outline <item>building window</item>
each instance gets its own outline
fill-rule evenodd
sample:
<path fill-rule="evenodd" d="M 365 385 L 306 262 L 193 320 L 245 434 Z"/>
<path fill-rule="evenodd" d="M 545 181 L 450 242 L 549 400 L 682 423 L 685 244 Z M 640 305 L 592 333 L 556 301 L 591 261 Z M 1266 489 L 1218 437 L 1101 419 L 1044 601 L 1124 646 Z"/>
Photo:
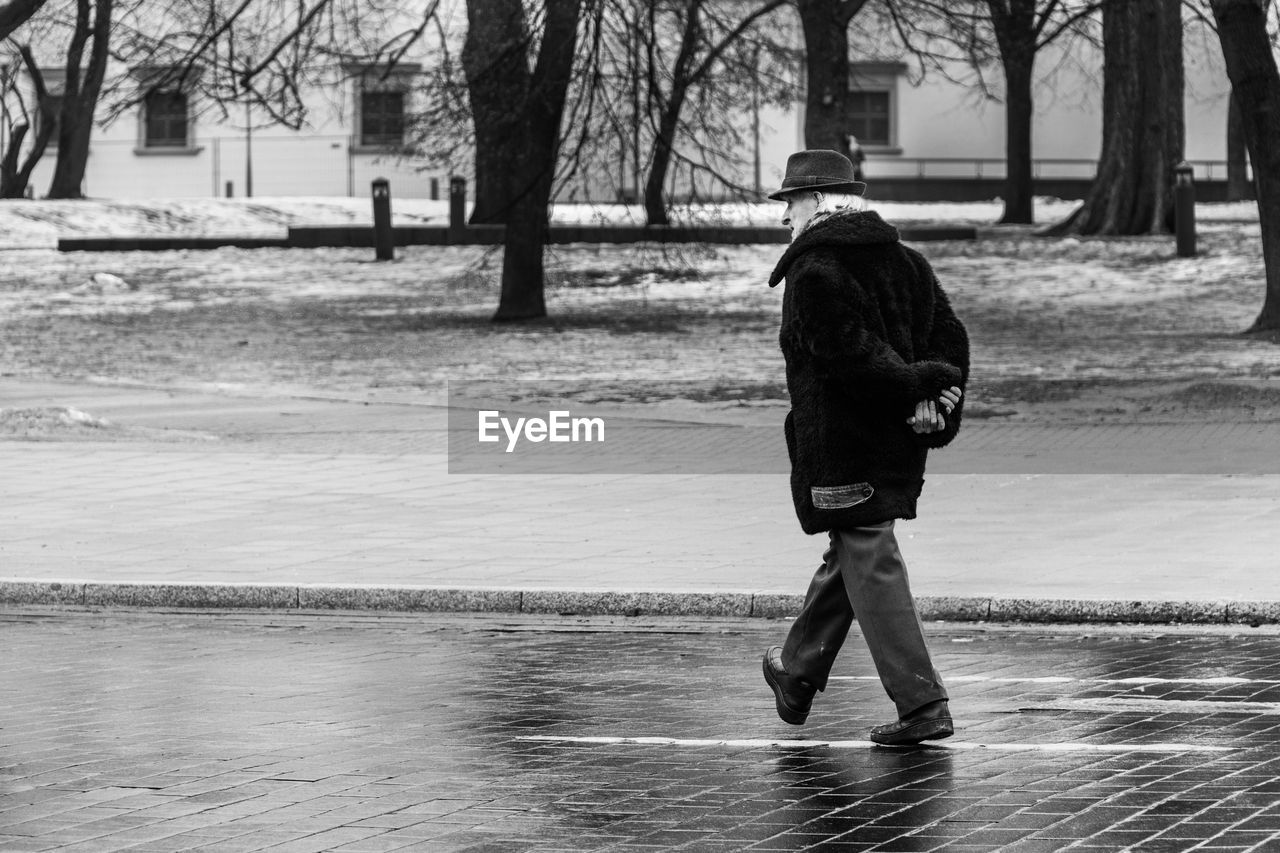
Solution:
<path fill-rule="evenodd" d="M 360 101 L 360 144 L 364 146 L 398 146 L 404 143 L 405 119 L 405 94 L 401 91 L 362 91 Z"/>
<path fill-rule="evenodd" d="M 352 149 L 355 153 L 380 154 L 390 149 L 399 149 L 407 144 L 414 106 L 413 90 L 416 78 L 421 75 L 421 65 L 417 63 L 399 63 L 393 66 L 360 64 L 353 63 L 342 66 L 352 83 L 353 136 Z"/>
<path fill-rule="evenodd" d="M 897 122 L 897 94 L 900 79 L 905 75 L 906 67 L 904 63 L 889 61 L 869 61 L 851 63 L 848 96 L 848 134 L 856 136 L 861 146 L 881 154 L 900 153 Z"/>
<path fill-rule="evenodd" d="M 849 132 L 857 137 L 861 145 L 886 146 L 891 145 L 890 122 L 890 96 L 888 92 L 863 91 L 854 91 L 849 93 Z"/>
<path fill-rule="evenodd" d="M 137 114 L 137 143 L 133 154 L 140 156 L 197 156 L 202 149 L 195 145 L 195 126 L 192 112 L 194 87 L 202 74 L 200 66 L 139 65 L 130 68 L 129 72 L 142 98 Z"/>
<path fill-rule="evenodd" d="M 172 91 L 152 91 L 146 95 L 144 102 L 144 147 L 185 147 L 189 145 L 188 136 L 189 117 L 188 112 L 188 100 L 185 93 Z"/>

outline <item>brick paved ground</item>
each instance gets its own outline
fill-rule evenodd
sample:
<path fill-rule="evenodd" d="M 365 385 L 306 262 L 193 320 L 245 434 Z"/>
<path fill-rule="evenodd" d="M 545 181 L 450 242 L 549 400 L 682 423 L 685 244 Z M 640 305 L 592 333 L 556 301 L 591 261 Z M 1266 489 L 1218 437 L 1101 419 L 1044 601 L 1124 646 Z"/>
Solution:
<path fill-rule="evenodd" d="M 856 634 L 842 654 L 835 679 L 803 729 L 779 723 L 757 667 L 761 649 L 781 637 L 785 623 L 762 620 L 704 622 L 499 617 L 7 611 L 1 615 L 0 848 L 6 851 L 345 851 L 830 850 L 837 851 L 1280 850 L 1280 634 L 1273 629 L 1018 629 L 930 624 L 931 642 L 952 694 L 959 732 L 954 739 L 918 749 L 886 750 L 865 743 L 867 729 L 891 713 Z"/>

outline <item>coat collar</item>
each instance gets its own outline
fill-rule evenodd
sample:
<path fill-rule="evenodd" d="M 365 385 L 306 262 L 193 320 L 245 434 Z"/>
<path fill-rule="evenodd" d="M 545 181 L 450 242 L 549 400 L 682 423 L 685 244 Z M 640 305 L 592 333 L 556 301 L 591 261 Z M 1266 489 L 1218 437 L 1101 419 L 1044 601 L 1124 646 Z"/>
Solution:
<path fill-rule="evenodd" d="M 779 261 L 769 279 L 770 287 L 776 286 L 785 276 L 790 265 L 803 253 L 819 246 L 833 246 L 840 247 L 860 245 L 893 243 L 900 239 L 897 229 L 886 223 L 876 211 L 854 211 L 822 215 L 813 222 L 792 242 Z"/>

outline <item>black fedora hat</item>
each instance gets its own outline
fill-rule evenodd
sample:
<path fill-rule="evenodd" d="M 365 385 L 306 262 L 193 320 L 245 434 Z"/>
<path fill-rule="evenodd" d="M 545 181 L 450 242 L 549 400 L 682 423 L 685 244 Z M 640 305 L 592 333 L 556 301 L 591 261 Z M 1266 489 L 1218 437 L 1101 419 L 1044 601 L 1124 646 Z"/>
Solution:
<path fill-rule="evenodd" d="M 867 186 L 864 182 L 855 180 L 854 166 L 848 158 L 834 150 L 819 149 L 799 151 L 788 158 L 785 175 L 780 189 L 768 195 L 769 200 L 782 200 L 786 194 L 798 191 L 821 190 L 858 195 L 864 195 Z"/>

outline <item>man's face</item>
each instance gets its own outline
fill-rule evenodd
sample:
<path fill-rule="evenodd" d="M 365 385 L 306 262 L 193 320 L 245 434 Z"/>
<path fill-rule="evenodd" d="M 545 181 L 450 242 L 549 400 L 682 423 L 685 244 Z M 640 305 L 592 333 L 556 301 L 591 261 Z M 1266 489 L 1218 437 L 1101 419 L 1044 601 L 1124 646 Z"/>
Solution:
<path fill-rule="evenodd" d="M 792 234 L 791 238 L 793 242 L 817 211 L 821 194 L 811 191 L 790 194 L 784 197 L 787 206 L 782 219 L 782 225 L 790 227 Z"/>

